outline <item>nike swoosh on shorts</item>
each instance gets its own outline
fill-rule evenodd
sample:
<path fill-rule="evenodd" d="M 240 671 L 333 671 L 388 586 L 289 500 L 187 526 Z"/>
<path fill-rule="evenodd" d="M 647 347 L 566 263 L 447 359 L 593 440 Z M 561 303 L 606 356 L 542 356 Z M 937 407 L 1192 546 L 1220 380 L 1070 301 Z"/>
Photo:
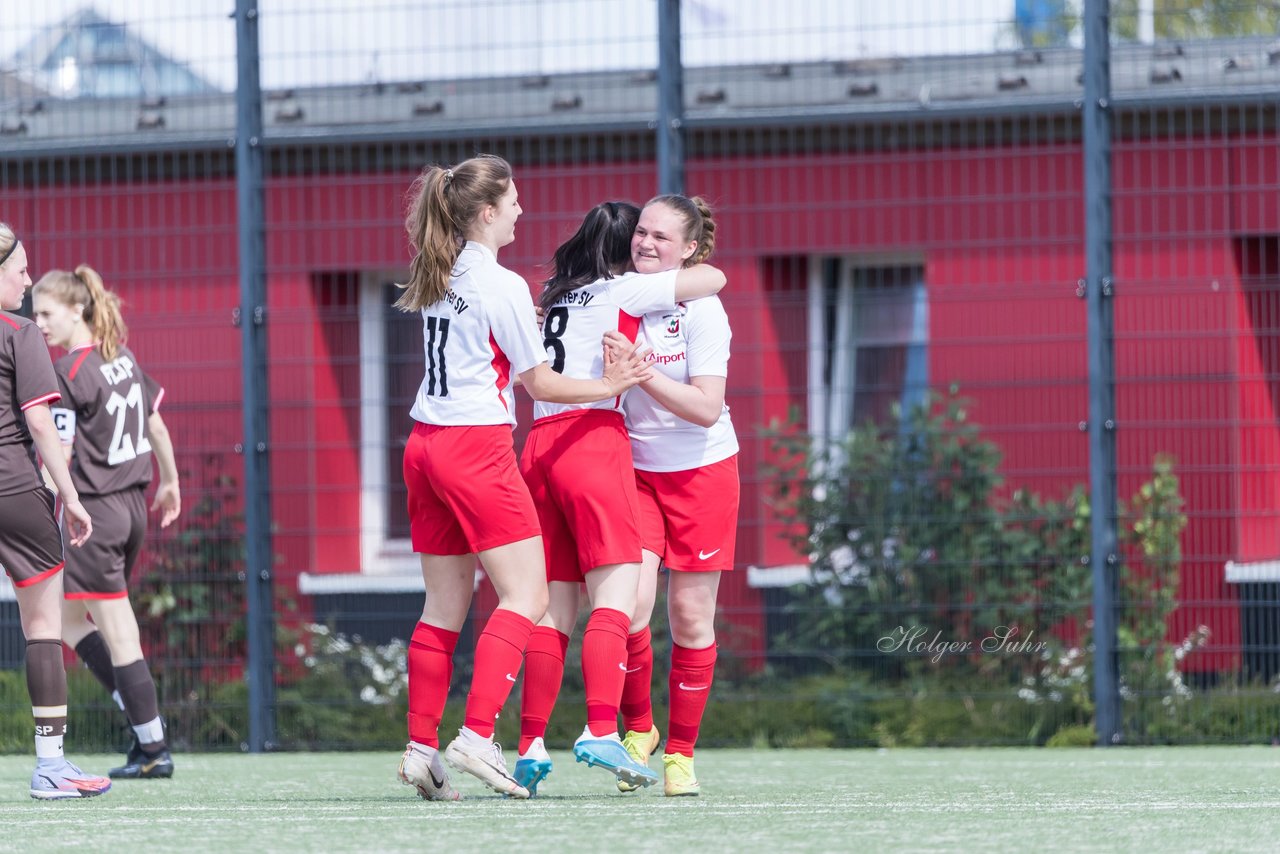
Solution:
<path fill-rule="evenodd" d="M 712 557 L 718 553 L 722 549 L 718 548 L 710 552 L 706 553 L 700 550 L 699 555 L 699 560 L 706 560 Z"/>

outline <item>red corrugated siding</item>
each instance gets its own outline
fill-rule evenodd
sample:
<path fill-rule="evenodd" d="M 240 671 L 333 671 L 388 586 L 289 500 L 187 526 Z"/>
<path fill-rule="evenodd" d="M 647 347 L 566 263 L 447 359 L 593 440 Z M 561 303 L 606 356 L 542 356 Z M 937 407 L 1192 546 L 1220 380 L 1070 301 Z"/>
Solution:
<path fill-rule="evenodd" d="M 930 292 L 930 380 L 936 388 L 955 381 L 976 403 L 974 417 L 1004 449 L 1007 480 L 1057 497 L 1087 477 L 1087 440 L 1073 425 L 1087 416 L 1084 310 L 1073 289 L 1083 270 L 1080 153 L 1073 145 L 879 154 L 714 158 L 691 163 L 686 185 L 718 206 L 719 261 L 731 275 L 726 299 L 736 334 L 729 400 L 743 440 L 744 509 L 738 561 L 768 565 L 794 560 L 763 500 L 758 471 L 766 447 L 756 431 L 805 401 L 805 258 L 814 254 L 910 252 L 922 259 Z M 1117 365 L 1121 496 L 1133 492 L 1158 451 L 1176 455 L 1192 520 L 1184 538 L 1183 596 L 1222 602 L 1179 611 L 1173 635 L 1206 621 L 1220 644 L 1239 637 L 1233 594 L 1222 582 L 1222 561 L 1274 557 L 1280 445 L 1276 430 L 1275 354 L 1260 354 L 1251 337 L 1250 306 L 1233 271 L 1235 234 L 1280 234 L 1280 163 L 1274 138 L 1243 137 L 1197 145 L 1121 145 L 1116 158 Z M 409 259 L 400 214 L 412 174 L 273 178 L 267 194 L 273 414 L 272 455 L 281 573 L 350 571 L 358 566 L 358 371 L 353 331 L 330 314 L 334 309 L 313 273 L 404 269 Z M 136 184 L 128 182 L 0 193 L 0 203 L 27 242 L 34 272 L 89 261 L 124 295 L 140 356 L 168 387 L 172 428 L 183 451 L 227 454 L 239 437 L 239 336 L 229 317 L 237 297 L 233 184 L 223 180 Z M 524 167 L 516 177 L 525 213 L 503 260 L 534 283 L 545 275 L 546 260 L 588 207 L 606 197 L 644 201 L 652 186 L 653 164 L 633 162 L 589 167 Z M 734 605 L 757 604 L 742 572 L 725 583 Z"/>

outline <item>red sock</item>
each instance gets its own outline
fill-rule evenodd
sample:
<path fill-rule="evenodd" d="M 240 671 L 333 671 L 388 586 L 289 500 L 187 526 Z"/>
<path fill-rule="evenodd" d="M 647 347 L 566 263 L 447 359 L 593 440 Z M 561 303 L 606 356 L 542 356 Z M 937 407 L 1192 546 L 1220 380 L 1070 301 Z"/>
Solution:
<path fill-rule="evenodd" d="M 620 705 L 624 728 L 629 731 L 648 732 L 653 728 L 652 706 L 650 697 L 653 666 L 653 656 L 650 630 L 647 626 L 627 637 L 627 665 Z"/>
<path fill-rule="evenodd" d="M 670 704 L 668 732 L 665 753 L 681 753 L 692 758 L 700 726 L 714 676 L 714 668 L 717 656 L 715 643 L 703 649 L 689 649 L 673 643 L 671 672 L 669 679 L 669 692 Z"/>
<path fill-rule="evenodd" d="M 582 667 L 585 689 L 588 727 L 593 737 L 617 733 L 619 706 L 626 677 L 629 617 L 618 610 L 598 607 L 591 612 L 583 638 Z"/>
<path fill-rule="evenodd" d="M 534 740 L 544 735 L 562 683 L 569 636 L 550 627 L 538 626 L 531 633 L 525 653 L 525 670 L 521 701 L 521 730 L 518 749 L 519 754 L 526 753 Z"/>
<path fill-rule="evenodd" d="M 438 748 L 438 728 L 446 702 L 453 666 L 453 656 L 460 634 L 419 621 L 412 635 L 407 655 L 409 712 L 407 716 L 410 741 Z"/>
<path fill-rule="evenodd" d="M 482 737 L 492 737 L 497 716 L 514 686 L 534 624 L 525 617 L 509 610 L 498 609 L 493 612 L 476 644 L 474 673 L 465 711 L 464 725 Z"/>

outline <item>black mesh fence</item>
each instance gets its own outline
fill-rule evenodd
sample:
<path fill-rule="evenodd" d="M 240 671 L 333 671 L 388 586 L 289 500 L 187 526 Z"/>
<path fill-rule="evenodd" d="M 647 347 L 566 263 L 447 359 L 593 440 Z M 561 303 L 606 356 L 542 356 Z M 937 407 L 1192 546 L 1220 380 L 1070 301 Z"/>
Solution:
<path fill-rule="evenodd" d="M 1094 520 L 1090 505 L 1082 2 L 684 1 L 682 11 L 684 189 L 711 202 L 734 339 L 727 397 L 741 444 L 742 501 L 735 570 L 721 582 L 717 628 L 721 668 L 703 739 L 710 744 L 1031 744 L 1093 741 L 1092 525 L 1114 524 L 1119 539 L 1117 666 L 1125 740 L 1139 742 L 1268 741 L 1279 734 L 1272 689 L 1280 672 L 1280 390 L 1277 338 L 1280 241 L 1277 14 L 1272 4 L 1201 0 L 1111 3 L 1114 254 L 1115 519 Z M 407 187 L 422 168 L 491 151 L 512 162 L 525 213 L 501 260 L 535 287 L 585 211 L 606 198 L 643 202 L 658 192 L 658 3 L 488 0 L 378 3 L 259 1 L 269 434 L 276 744 L 285 747 L 388 747 L 404 740 L 404 646 L 423 603 L 419 564 L 409 545 L 400 461 L 422 368 L 421 323 L 390 306 L 410 259 L 403 223 Z M 27 246 L 33 274 L 89 263 L 123 299 L 134 352 L 166 389 L 163 410 L 177 447 L 185 513 L 171 530 L 152 529 L 131 596 L 172 734 L 181 748 L 237 748 L 249 742 L 241 347 L 236 191 L 236 29 L 230 1 L 79 6 L 50 0 L 0 31 L 0 214 Z M 27 749 L 20 630 L 11 593 L 0 602 L 0 711 L 12 749 Z M 71 663 L 74 738 L 114 746 L 124 721 L 81 664 Z M 496 601 L 482 575 L 453 686 L 462 700 L 473 629 Z M 554 727 L 581 728 L 581 690 L 572 668 Z M 663 662 L 666 632 L 661 604 L 654 632 Z M 517 445 L 532 414 L 521 396 Z M 659 664 L 654 700 L 664 704 L 665 668 Z"/>

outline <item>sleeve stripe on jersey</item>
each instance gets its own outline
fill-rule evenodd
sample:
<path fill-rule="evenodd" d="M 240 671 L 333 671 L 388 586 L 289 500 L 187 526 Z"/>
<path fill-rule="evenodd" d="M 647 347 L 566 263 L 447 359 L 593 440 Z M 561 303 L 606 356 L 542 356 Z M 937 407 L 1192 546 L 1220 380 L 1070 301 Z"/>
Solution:
<path fill-rule="evenodd" d="M 498 391 L 498 397 L 505 411 L 508 403 L 502 393 L 509 383 L 511 363 L 509 359 L 502 350 L 491 331 L 489 342 L 494 355 L 491 364 L 497 375 L 496 387 Z"/>
<path fill-rule="evenodd" d="M 33 399 L 22 404 L 20 408 L 24 411 L 35 406 L 61 399 L 61 394 L 57 391 L 53 391 Z"/>
<path fill-rule="evenodd" d="M 624 335 L 634 344 L 636 340 L 640 326 L 640 318 L 629 314 L 622 310 L 619 310 L 618 321 L 618 330 Z"/>
<path fill-rule="evenodd" d="M 20 324 L 14 319 L 3 313 L 0 313 L 0 319 L 3 319 L 7 323 L 15 330 L 20 329 Z"/>
<path fill-rule="evenodd" d="M 69 372 L 68 379 L 70 380 L 74 380 L 79 369 L 89 354 L 93 352 L 93 347 L 88 347 L 83 352 L 74 362 Z"/>
<path fill-rule="evenodd" d="M 618 329 L 630 342 L 635 343 L 638 335 L 641 319 L 626 312 L 620 309 L 618 315 L 618 319 L 617 323 Z M 614 409 L 619 409 L 621 405 L 621 395 L 617 395 L 614 400 Z"/>
<path fill-rule="evenodd" d="M 153 413 L 157 412 L 165 395 L 165 389 L 161 388 L 152 404 L 151 411 Z"/>

